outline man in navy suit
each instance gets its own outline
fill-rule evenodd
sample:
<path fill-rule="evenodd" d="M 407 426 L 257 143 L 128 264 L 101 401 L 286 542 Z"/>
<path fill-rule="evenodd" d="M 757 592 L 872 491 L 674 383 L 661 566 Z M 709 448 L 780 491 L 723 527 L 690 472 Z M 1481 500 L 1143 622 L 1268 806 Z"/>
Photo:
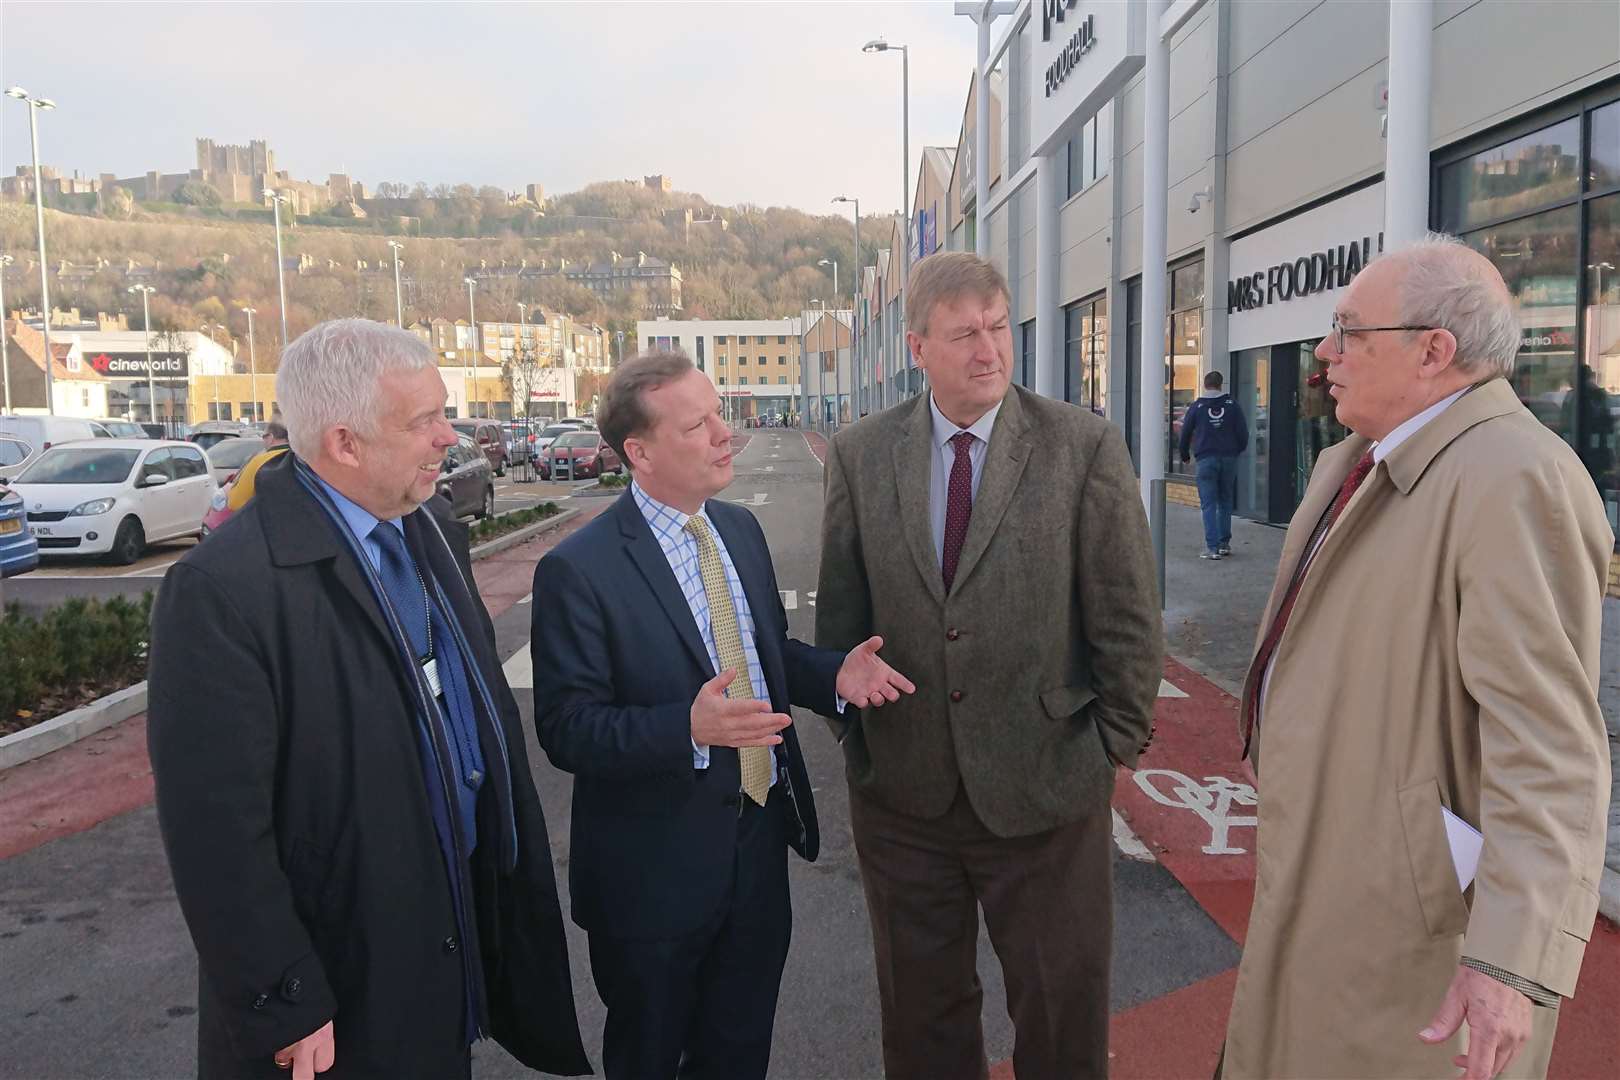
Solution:
<path fill-rule="evenodd" d="M 575 775 L 570 862 L 572 917 L 589 935 L 592 973 L 608 1012 L 604 1041 L 604 1072 L 613 1078 L 764 1078 L 767 1069 L 777 996 L 792 928 L 785 851 L 814 860 L 820 844 L 810 784 L 788 709 L 791 704 L 833 715 L 846 703 L 875 708 L 915 688 L 876 655 L 883 641 L 873 636 L 846 654 L 790 639 L 764 534 L 750 511 L 713 498 L 733 480 L 731 438 L 712 383 L 681 353 L 646 353 L 619 367 L 598 412 L 602 433 L 633 472 L 632 488 L 611 508 L 543 559 L 535 572 L 533 638 L 536 723 L 540 742 L 555 765 Z"/>

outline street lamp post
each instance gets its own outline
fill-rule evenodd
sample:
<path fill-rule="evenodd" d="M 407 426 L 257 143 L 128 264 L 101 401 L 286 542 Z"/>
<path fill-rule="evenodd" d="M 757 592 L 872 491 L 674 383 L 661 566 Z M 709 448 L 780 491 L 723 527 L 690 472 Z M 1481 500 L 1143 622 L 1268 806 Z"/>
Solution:
<path fill-rule="evenodd" d="M 251 397 L 253 405 L 254 422 L 258 421 L 259 415 L 257 387 L 256 358 L 254 331 L 254 316 L 257 310 L 248 306 L 240 309 L 247 317 L 248 334 L 250 351 L 250 365 Z"/>
<path fill-rule="evenodd" d="M 285 278 L 285 270 L 281 231 L 280 207 L 288 198 L 281 193 L 267 188 L 263 195 L 272 201 L 274 216 L 278 279 L 280 303 L 281 339 L 282 350 L 286 349 L 288 342 L 288 329 Z M 257 398 L 255 393 L 255 412 L 257 415 Z"/>
<path fill-rule="evenodd" d="M 469 308 L 469 337 L 473 363 L 473 390 L 468 413 L 473 416 L 477 415 L 475 404 L 477 400 L 477 375 L 479 342 L 475 314 L 474 294 L 477 281 L 469 275 L 463 279 L 468 290 Z"/>
<path fill-rule="evenodd" d="M 904 218 L 903 236 L 906 250 L 902 259 L 900 302 L 898 306 L 898 316 L 902 329 L 905 324 L 905 311 L 909 282 L 909 267 L 911 260 L 911 226 L 909 182 L 909 51 L 907 46 L 888 43 L 880 38 L 863 45 L 863 52 L 874 53 L 897 50 L 902 54 L 903 70 L 902 121 L 903 130 L 902 191 L 901 213 Z M 888 399 L 893 395 L 898 401 L 898 392 L 890 389 L 895 379 L 886 377 L 883 405 L 892 404 Z M 900 365 L 896 363 L 896 374 Z"/>
<path fill-rule="evenodd" d="M 393 250 L 393 269 L 396 298 L 396 306 L 397 326 L 403 330 L 403 313 L 400 274 L 400 256 L 403 246 L 399 241 L 389 240 L 387 245 Z"/>
<path fill-rule="evenodd" d="M 149 421 L 157 424 L 156 411 L 155 384 L 152 370 L 151 337 L 149 306 L 149 296 L 156 291 L 154 287 L 146 284 L 138 284 L 129 287 L 127 291 L 132 294 L 140 293 L 143 304 L 143 324 L 146 358 L 146 370 L 149 399 Z"/>
<path fill-rule="evenodd" d="M 4 390 L 4 408 L 7 413 L 12 409 L 11 391 L 9 373 L 9 358 L 7 348 L 7 336 L 4 324 L 3 278 L 5 269 L 15 261 L 10 254 L 0 255 L 0 372 L 3 372 Z"/>
<path fill-rule="evenodd" d="M 19 86 L 13 86 L 5 91 L 7 96 L 23 101 L 29 109 L 31 145 L 34 174 L 34 188 L 41 283 L 41 302 L 45 381 L 45 404 L 47 413 L 54 413 L 54 400 L 51 347 L 50 342 L 50 317 L 51 311 L 48 293 L 48 267 L 46 256 L 43 214 L 43 184 L 38 145 L 37 112 L 56 108 L 52 100 L 33 96 Z"/>
<path fill-rule="evenodd" d="M 858 325 L 860 317 L 859 295 L 863 281 L 863 266 L 859 238 L 859 199 L 841 195 L 833 199 L 833 203 L 852 203 L 854 207 L 854 249 L 856 278 L 852 287 L 852 342 L 851 349 L 855 364 L 857 408 L 869 408 L 869 365 L 862 363 L 859 351 Z"/>

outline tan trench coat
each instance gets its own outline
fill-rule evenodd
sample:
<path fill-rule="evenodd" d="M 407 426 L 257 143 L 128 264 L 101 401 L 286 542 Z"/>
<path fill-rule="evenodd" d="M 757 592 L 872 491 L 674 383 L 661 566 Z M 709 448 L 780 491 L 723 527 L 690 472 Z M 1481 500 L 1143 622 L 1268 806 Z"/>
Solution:
<path fill-rule="evenodd" d="M 1597 907 L 1610 779 L 1607 742 L 1597 698 L 1602 602 L 1613 539 L 1601 500 L 1575 453 L 1527 412 L 1506 380 L 1492 380 L 1466 394 L 1389 455 L 1350 502 L 1315 558 L 1275 657 L 1258 735 L 1259 809 L 1256 893 L 1227 1035 L 1223 1078 L 1450 1077 L 1464 1040 L 1429 1048 L 1415 1037 L 1435 1012 L 1464 954 L 1571 996 Z M 1315 523 L 1369 443 L 1358 435 L 1322 454 L 1290 530 L 1260 635 L 1264 635 Z M 1486 842 L 1471 891 L 1460 892 L 1444 834 L 1442 804 L 1482 831 Z M 1537 1007 L 1535 1036 L 1507 1075 L 1544 1076 L 1557 1013 Z"/>

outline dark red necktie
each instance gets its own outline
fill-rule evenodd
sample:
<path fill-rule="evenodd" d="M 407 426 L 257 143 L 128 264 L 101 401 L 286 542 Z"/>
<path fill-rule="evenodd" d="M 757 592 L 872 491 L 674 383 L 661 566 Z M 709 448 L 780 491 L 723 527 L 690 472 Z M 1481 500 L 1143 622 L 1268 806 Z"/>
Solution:
<path fill-rule="evenodd" d="M 1267 668 L 1284 631 L 1305 578 L 1307 569 L 1324 537 L 1376 464 L 1370 449 L 1357 463 L 1345 479 L 1336 497 L 1313 531 L 1269 630 L 1249 669 L 1244 690 L 1245 709 L 1242 726 L 1243 738 L 1243 757 L 1248 757 L 1259 718 L 1259 699 Z"/>
<path fill-rule="evenodd" d="M 947 594 L 952 587 L 962 547 L 968 528 L 972 507 L 972 467 L 970 454 L 974 436 L 963 430 L 950 439 L 955 455 L 948 482 L 942 558 L 942 576 Z"/>

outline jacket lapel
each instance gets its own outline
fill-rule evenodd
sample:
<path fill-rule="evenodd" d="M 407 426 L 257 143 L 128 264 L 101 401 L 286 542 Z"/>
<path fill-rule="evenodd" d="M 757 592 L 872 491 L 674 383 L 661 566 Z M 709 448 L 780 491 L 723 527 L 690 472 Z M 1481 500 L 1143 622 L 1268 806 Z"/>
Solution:
<path fill-rule="evenodd" d="M 925 393 L 913 399 L 912 414 L 892 452 L 903 536 L 924 581 L 937 602 L 943 605 L 945 594 L 940 566 L 934 548 L 930 515 L 930 489 L 932 477 L 932 425 L 929 395 Z M 962 576 L 959 562 L 958 578 Z"/>
<path fill-rule="evenodd" d="M 628 490 L 618 498 L 613 510 L 617 516 L 627 555 L 637 567 L 698 667 L 712 676 L 714 672 L 700 634 L 685 598 L 663 551 L 642 514 L 633 494 Z"/>
<path fill-rule="evenodd" d="M 1030 452 L 1026 421 L 1023 416 L 1017 390 L 1012 390 L 1004 398 L 992 429 L 978 494 L 973 501 L 968 529 L 959 558 L 955 581 L 957 587 L 968 578 L 976 564 L 986 551 L 1015 493 Z"/>
<path fill-rule="evenodd" d="M 392 633 L 347 544 L 334 531 L 338 528 L 294 474 L 294 453 L 287 452 L 259 470 L 255 480 L 255 501 L 264 500 L 259 517 L 267 539 L 273 565 L 288 567 L 330 561 L 333 576 L 386 645 L 390 656 L 397 654 Z"/>

